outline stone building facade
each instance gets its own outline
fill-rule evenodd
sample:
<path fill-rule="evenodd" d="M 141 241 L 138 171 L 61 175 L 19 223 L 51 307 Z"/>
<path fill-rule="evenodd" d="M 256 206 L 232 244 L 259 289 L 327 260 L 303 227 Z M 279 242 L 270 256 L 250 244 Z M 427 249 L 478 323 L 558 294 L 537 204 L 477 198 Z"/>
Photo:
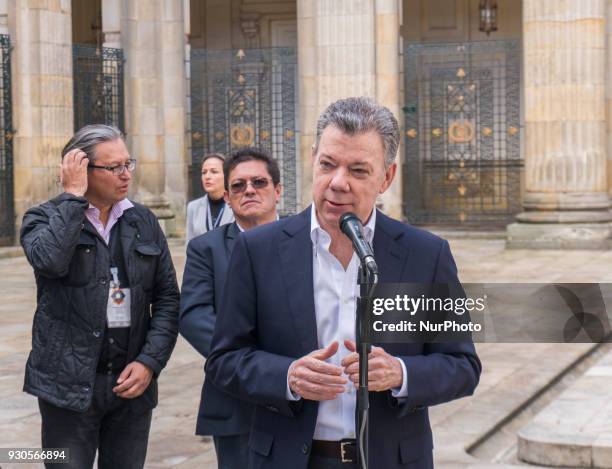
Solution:
<path fill-rule="evenodd" d="M 390 108 L 399 119 L 402 130 L 398 177 L 379 205 L 394 217 L 425 225 L 506 230 L 508 247 L 608 248 L 611 222 L 612 160 L 612 0 L 497 0 L 497 30 L 488 34 L 480 30 L 481 0 L 0 0 L 0 33 L 10 37 L 11 124 L 1 133 L 9 151 L 12 198 L 1 201 L 5 214 L 10 209 L 16 230 L 24 210 L 60 191 L 56 179 L 60 150 L 80 122 L 87 122 L 90 106 L 109 106 L 126 134 L 129 148 L 138 163 L 132 195 L 156 211 L 169 233 L 182 235 L 186 202 L 197 194 L 197 160 L 206 151 L 226 151 L 243 144 L 263 145 L 279 158 L 287 188 L 282 209 L 289 214 L 310 203 L 311 153 L 317 115 L 333 100 L 352 95 L 369 95 Z M 79 67 L 80 47 L 95 49 L 96 56 L 120 57 L 111 68 L 100 58 L 98 72 L 85 76 Z"/>

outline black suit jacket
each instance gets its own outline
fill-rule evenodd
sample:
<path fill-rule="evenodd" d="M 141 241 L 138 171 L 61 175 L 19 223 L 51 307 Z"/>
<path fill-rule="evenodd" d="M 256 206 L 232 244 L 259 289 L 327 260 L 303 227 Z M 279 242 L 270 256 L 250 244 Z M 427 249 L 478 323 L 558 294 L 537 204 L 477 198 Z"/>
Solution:
<path fill-rule="evenodd" d="M 300 214 L 244 233 L 236 242 L 228 270 L 229 274 L 222 307 L 213 339 L 211 354 L 206 365 L 207 375 L 221 388 L 256 405 L 250 437 L 249 468 L 306 469 L 318 411 L 318 402 L 306 400 L 291 402 L 286 399 L 287 373 L 292 361 L 318 348 L 314 305 L 312 244 L 310 236 L 310 208 Z M 384 350 L 404 361 L 407 372 L 408 397 L 395 399 L 390 392 L 370 392 L 370 469 L 428 468 L 432 466 L 432 439 L 427 407 L 471 394 L 478 383 L 481 366 L 472 343 L 455 344 L 383 344 Z M 447 242 L 429 233 L 393 220 L 378 211 L 373 246 L 379 269 L 381 283 L 453 283 L 457 281 L 457 270 Z"/>
<path fill-rule="evenodd" d="M 203 357 L 208 357 L 213 333 L 222 295 L 226 282 L 227 268 L 235 240 L 241 232 L 235 223 L 230 223 L 192 239 L 188 244 L 186 262 L 181 293 L 179 332 Z M 205 377 L 201 398 L 196 429 L 196 434 L 224 436 L 248 433 L 252 411 L 252 406 L 228 395 L 220 390 Z"/>

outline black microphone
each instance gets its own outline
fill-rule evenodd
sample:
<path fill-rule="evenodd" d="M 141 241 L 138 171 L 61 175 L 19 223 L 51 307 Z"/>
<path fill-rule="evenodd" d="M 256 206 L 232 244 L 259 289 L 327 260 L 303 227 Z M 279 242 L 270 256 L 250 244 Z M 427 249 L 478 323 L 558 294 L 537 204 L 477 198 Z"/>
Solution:
<path fill-rule="evenodd" d="M 340 217 L 339 224 L 341 231 L 351 240 L 355 251 L 363 264 L 365 264 L 369 271 L 375 274 L 379 273 L 371 246 L 363 236 L 363 225 L 357 216 L 351 212 L 347 212 Z"/>

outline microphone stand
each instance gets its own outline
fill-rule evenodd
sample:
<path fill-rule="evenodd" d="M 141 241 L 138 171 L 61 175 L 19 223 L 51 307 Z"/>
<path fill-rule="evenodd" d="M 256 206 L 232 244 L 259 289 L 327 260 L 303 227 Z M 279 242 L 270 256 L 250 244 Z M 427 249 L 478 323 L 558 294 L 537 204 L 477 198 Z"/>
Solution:
<path fill-rule="evenodd" d="M 375 286 L 378 282 L 378 275 L 376 271 L 372 270 L 362 261 L 359 271 L 358 278 L 360 289 L 360 297 L 357 302 L 356 327 L 356 346 L 359 356 L 359 384 L 356 403 L 357 411 L 356 427 L 357 441 L 357 459 L 359 469 L 368 469 L 369 421 L 369 400 L 368 377 L 368 357 L 371 350 L 371 318 L 369 312 Z"/>

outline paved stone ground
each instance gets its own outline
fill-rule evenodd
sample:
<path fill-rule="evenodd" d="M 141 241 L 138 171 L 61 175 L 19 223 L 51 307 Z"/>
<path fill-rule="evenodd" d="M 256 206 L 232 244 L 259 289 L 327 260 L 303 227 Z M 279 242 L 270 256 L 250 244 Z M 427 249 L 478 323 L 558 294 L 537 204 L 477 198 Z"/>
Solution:
<path fill-rule="evenodd" d="M 519 455 L 521 459 L 528 462 L 550 466 L 603 467 L 612 467 L 612 433 L 610 428 L 612 420 L 612 352 L 608 352 L 591 367 L 567 389 L 540 412 L 519 432 Z"/>
<path fill-rule="evenodd" d="M 478 344 L 477 348 L 484 366 L 483 375 L 475 396 L 433 408 L 430 413 L 435 435 L 435 454 L 437 467 L 478 468 L 503 466 L 477 459 L 465 451 L 524 405 L 529 399 L 591 349 L 591 345 L 527 344 Z M 0 447 L 36 447 L 40 445 L 39 417 L 35 398 L 21 392 L 24 365 L 30 346 L 30 332 L 36 293 L 31 269 L 23 257 L 0 259 L 0 402 Z M 211 469 L 216 467 L 211 441 L 193 435 L 203 373 L 203 360 L 180 337 L 177 346 L 168 366 L 160 378 L 160 403 L 154 413 L 146 468 Z M 466 282 L 612 282 L 612 252 L 572 251 L 506 251 L 502 240 L 461 240 L 451 242 L 462 280 Z M 179 278 L 184 264 L 184 248 L 177 243 L 171 247 Z M 26 465 L 13 466 L 24 469 Z"/>

